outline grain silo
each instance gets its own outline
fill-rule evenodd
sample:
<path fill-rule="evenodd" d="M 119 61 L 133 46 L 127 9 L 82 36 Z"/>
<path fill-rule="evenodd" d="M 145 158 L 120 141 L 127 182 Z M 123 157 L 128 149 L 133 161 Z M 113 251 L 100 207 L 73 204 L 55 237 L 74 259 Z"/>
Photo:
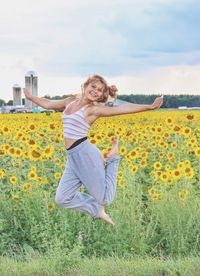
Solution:
<path fill-rule="evenodd" d="M 33 71 L 28 71 L 25 76 L 25 87 L 29 89 L 31 94 L 31 95 L 38 96 L 38 78 L 35 72 Z M 31 101 L 27 99 L 25 99 L 25 107 L 30 110 L 33 110 L 37 105 Z"/>
<path fill-rule="evenodd" d="M 22 97 L 21 92 L 21 88 L 19 84 L 15 84 L 13 87 L 13 105 L 16 106 L 18 105 L 22 105 L 22 100 L 21 95 Z"/>

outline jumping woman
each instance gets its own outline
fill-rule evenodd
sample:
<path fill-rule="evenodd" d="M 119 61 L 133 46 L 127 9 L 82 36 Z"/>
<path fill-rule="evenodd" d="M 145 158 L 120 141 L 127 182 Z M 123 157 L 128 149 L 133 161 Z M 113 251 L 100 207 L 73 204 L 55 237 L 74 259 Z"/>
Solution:
<path fill-rule="evenodd" d="M 59 184 L 57 190 L 55 200 L 58 205 L 66 208 L 70 208 L 89 213 L 92 217 L 99 218 L 110 224 L 114 225 L 113 221 L 105 212 L 104 206 L 108 205 L 113 201 L 115 194 L 117 182 L 117 175 L 119 162 L 121 158 L 118 152 L 118 140 L 115 136 L 113 140 L 112 149 L 106 154 L 106 164 L 104 168 L 104 160 L 100 150 L 87 139 L 87 134 L 92 124 L 100 117 L 112 116 L 124 114 L 129 114 L 151 110 L 158 108 L 162 105 L 163 101 L 162 97 L 157 97 L 152 104 L 134 104 L 130 103 L 119 106 L 110 107 L 105 105 L 109 95 L 115 99 L 117 94 L 117 89 L 115 85 L 109 86 L 104 78 L 98 75 L 95 75 L 88 78 L 82 86 L 82 96 L 72 96 L 60 101 L 52 101 L 45 98 L 41 98 L 31 95 L 29 90 L 25 87 L 24 92 L 27 99 L 46 109 L 63 110 L 62 119 L 64 130 L 64 143 L 67 150 L 67 163 Z M 83 183 L 89 194 L 78 191 Z"/>

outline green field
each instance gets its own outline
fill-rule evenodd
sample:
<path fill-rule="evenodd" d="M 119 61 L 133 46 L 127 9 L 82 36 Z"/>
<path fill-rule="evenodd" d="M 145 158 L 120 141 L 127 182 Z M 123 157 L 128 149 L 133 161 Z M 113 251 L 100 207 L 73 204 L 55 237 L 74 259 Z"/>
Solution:
<path fill-rule="evenodd" d="M 199 260 L 200 246 L 200 146 L 200 112 L 196 111 L 174 112 L 155 112 L 109 118 L 98 120 L 89 133 L 89 139 L 99 147 L 103 155 L 109 149 L 113 135 L 118 135 L 120 142 L 119 150 L 122 157 L 119 168 L 116 200 L 106 209 L 116 223 L 115 227 L 93 218 L 88 215 L 56 206 L 54 199 L 56 189 L 66 161 L 66 156 L 62 138 L 62 126 L 60 120 L 60 114 L 52 114 L 48 116 L 44 114 L 10 115 L 1 116 L 0 125 L 0 237 L 0 275 L 200 275 L 200 264 Z"/>

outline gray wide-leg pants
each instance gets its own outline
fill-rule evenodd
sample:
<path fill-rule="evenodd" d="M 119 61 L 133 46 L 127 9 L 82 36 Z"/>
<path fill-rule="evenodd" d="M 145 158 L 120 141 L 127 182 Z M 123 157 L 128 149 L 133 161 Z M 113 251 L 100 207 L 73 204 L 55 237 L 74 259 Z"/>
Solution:
<path fill-rule="evenodd" d="M 118 166 L 121 158 L 120 156 L 108 158 L 106 162 L 106 165 L 104 169 L 104 162 L 103 157 L 99 149 L 87 140 L 86 140 L 67 151 L 68 157 L 66 166 L 57 189 L 55 200 L 58 205 L 66 208 L 70 208 L 89 213 L 92 217 L 99 217 L 100 207 L 111 203 L 114 198 L 116 190 Z M 85 186 L 90 195 L 79 191 L 82 184 Z"/>

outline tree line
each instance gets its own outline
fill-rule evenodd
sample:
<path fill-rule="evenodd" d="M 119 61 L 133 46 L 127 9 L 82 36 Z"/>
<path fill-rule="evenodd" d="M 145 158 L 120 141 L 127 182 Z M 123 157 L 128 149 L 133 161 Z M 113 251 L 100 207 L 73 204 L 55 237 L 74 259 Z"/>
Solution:
<path fill-rule="evenodd" d="M 161 106 L 164 108 L 176 108 L 181 106 L 194 107 L 200 107 L 200 95 L 164 95 L 164 104 Z M 134 94 L 130 94 L 132 95 L 118 95 L 118 99 L 126 101 L 132 103 L 145 104 L 149 104 L 153 102 L 156 97 L 161 96 L 156 94 L 150 95 Z M 72 94 L 68 95 L 56 96 L 50 97 L 52 96 L 46 95 L 45 98 L 52 100 L 61 100 L 68 97 L 72 95 Z M 5 100 L 0 99 L 0 107 L 4 105 L 13 105 L 13 101 L 11 99 L 7 102 L 3 101 Z M 24 105 L 24 98 L 22 101 Z"/>
<path fill-rule="evenodd" d="M 181 106 L 194 107 L 200 107 L 200 95 L 164 95 L 164 102 L 162 106 L 164 108 L 177 108 Z M 154 101 L 156 97 L 161 96 L 159 95 L 153 94 L 155 95 L 144 95 L 138 94 L 134 95 L 133 94 L 129 95 L 119 95 L 118 98 L 119 99 L 133 103 L 149 104 L 153 102 Z"/>

